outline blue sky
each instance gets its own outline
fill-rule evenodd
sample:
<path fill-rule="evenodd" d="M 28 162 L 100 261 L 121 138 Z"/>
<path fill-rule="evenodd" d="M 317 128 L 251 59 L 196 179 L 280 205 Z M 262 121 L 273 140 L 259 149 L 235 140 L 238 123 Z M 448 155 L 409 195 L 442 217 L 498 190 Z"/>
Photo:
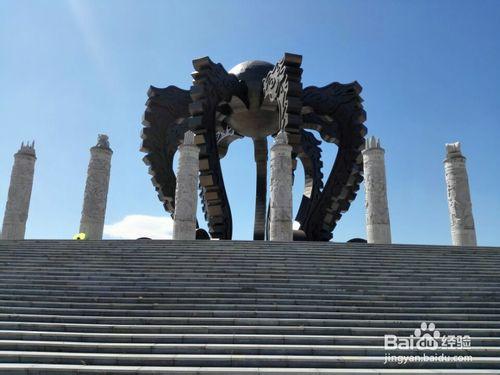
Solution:
<path fill-rule="evenodd" d="M 107 133 L 114 151 L 106 224 L 116 224 L 133 215 L 145 215 L 158 226 L 167 225 L 166 215 L 152 188 L 139 148 L 140 123 L 148 85 L 189 87 L 193 58 L 208 55 L 228 69 L 242 61 L 256 59 L 277 62 L 285 51 L 303 54 L 304 86 L 358 80 L 362 85 L 369 133 L 380 137 L 385 150 L 393 242 L 405 243 L 451 244 L 443 168 L 445 142 L 460 141 L 467 161 L 479 245 L 499 245 L 500 209 L 499 187 L 500 91 L 500 1 L 237 1 L 116 1 L 0 0 L 0 204 L 2 208 L 6 199 L 13 156 L 23 140 L 35 139 L 38 157 L 26 238 L 70 238 L 78 229 L 90 146 L 94 145 L 98 133 Z M 247 139 L 233 144 L 222 164 L 232 207 L 236 240 L 252 237 L 255 175 L 251 141 Z M 364 237 L 364 196 L 361 192 L 334 232 L 335 241 L 345 241 L 353 237 Z M 334 145 L 324 144 L 325 166 L 330 167 L 335 154 Z M 300 197 L 301 185 L 294 188 L 296 203 Z"/>

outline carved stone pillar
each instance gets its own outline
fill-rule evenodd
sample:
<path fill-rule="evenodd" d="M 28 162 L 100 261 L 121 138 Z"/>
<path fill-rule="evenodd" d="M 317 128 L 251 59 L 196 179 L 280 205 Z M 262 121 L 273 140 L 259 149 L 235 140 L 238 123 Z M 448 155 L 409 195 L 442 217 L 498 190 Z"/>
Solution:
<path fill-rule="evenodd" d="M 465 162 L 466 158 L 462 155 L 459 142 L 446 144 L 446 158 L 444 162 L 445 166 L 445 176 L 447 187 L 447 194 L 451 225 L 451 233 L 453 245 L 462 246 L 475 246 L 477 245 L 470 193 L 468 178 Z"/>
<path fill-rule="evenodd" d="M 36 159 L 36 155 L 33 142 L 32 144 L 22 144 L 20 149 L 14 156 L 14 164 L 12 169 L 10 183 L 4 217 L 2 231 L 1 235 L 2 239 L 11 240 L 17 240 L 24 239 L 32 189 L 34 173 L 34 167 Z"/>
<path fill-rule="evenodd" d="M 270 228 L 269 239 L 272 241 L 293 241 L 292 195 L 292 159 L 291 154 L 292 150 L 292 146 L 288 144 L 287 133 L 281 130 L 275 138 L 275 143 L 271 148 L 270 177 Z"/>
<path fill-rule="evenodd" d="M 174 223 L 173 236 L 173 240 L 195 240 L 196 236 L 196 216 L 198 196 L 197 197 L 199 173 L 199 148 L 194 142 L 195 133 L 187 131 L 184 136 L 184 140 L 183 144 L 179 146 L 179 153 L 175 201 Z"/>
<path fill-rule="evenodd" d="M 385 165 L 384 157 L 385 151 L 380 146 L 380 141 L 373 136 L 366 139 L 366 148 L 362 151 L 364 167 L 366 231 L 368 243 L 372 243 L 391 244 L 391 234 L 387 195 Z"/>
<path fill-rule="evenodd" d="M 109 184 L 112 152 L 109 145 L 108 136 L 99 134 L 97 145 L 90 149 L 91 156 L 87 172 L 87 177 L 80 226 L 80 232 L 86 234 L 85 238 L 89 240 L 102 240 L 105 217 Z"/>

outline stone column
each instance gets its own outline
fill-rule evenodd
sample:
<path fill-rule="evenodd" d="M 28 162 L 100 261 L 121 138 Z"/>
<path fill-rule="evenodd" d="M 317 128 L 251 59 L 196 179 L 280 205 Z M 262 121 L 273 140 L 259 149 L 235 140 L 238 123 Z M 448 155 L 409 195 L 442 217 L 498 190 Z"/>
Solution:
<path fill-rule="evenodd" d="M 14 155 L 14 164 L 12 169 L 10 183 L 4 217 L 2 232 L 2 239 L 11 240 L 17 240 L 24 239 L 32 189 L 34 173 L 34 168 L 36 157 L 33 140 L 32 145 L 22 143 L 21 147 L 18 152 Z"/>
<path fill-rule="evenodd" d="M 453 245 L 462 246 L 477 246 L 474 221 L 472 212 L 472 208 L 468 178 L 465 162 L 466 158 L 462 155 L 459 142 L 446 144 L 446 158 L 444 162 L 445 166 L 445 176 L 447 187 L 447 194 L 451 225 L 451 233 Z"/>
<path fill-rule="evenodd" d="M 292 146 L 288 144 L 287 133 L 281 130 L 275 138 L 275 143 L 271 148 L 270 175 L 270 226 L 269 239 L 272 241 L 293 241 L 292 195 L 292 160 L 291 156 L 292 150 Z"/>
<path fill-rule="evenodd" d="M 179 154 L 176 187 L 174 221 L 173 240 L 196 240 L 196 216 L 198 196 L 199 164 L 199 148 L 194 141 L 195 135 L 192 131 L 187 131 L 184 136 L 184 140 L 183 144 L 179 146 Z"/>
<path fill-rule="evenodd" d="M 109 145 L 108 136 L 99 134 L 97 145 L 90 149 L 91 157 L 88 167 L 87 176 L 80 227 L 80 232 L 85 234 L 88 240 L 102 240 L 105 217 L 108 191 L 109 184 L 112 152 Z"/>
<path fill-rule="evenodd" d="M 364 165 L 365 209 L 367 240 L 368 243 L 372 243 L 391 244 L 391 234 L 386 185 L 386 177 L 384 156 L 385 152 L 380 146 L 380 141 L 373 136 L 367 138 L 365 148 L 362 152 Z"/>

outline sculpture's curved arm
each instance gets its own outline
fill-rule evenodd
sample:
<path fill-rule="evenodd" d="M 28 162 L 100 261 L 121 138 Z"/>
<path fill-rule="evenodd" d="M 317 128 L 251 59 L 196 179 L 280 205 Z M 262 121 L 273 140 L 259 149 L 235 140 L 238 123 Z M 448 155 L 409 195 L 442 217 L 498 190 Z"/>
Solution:
<path fill-rule="evenodd" d="M 340 129 L 338 123 L 332 119 L 327 116 L 320 116 L 313 112 L 303 113 L 303 129 L 309 129 L 316 130 L 320 134 L 321 138 L 327 142 L 332 143 L 339 145 L 340 135 Z"/>
<path fill-rule="evenodd" d="M 301 224 L 301 230 L 303 224 L 309 215 L 311 208 L 319 198 L 323 187 L 323 175 L 321 171 L 323 164 L 321 160 L 321 149 L 319 146 L 321 142 L 316 139 L 313 134 L 304 130 L 301 130 L 301 141 L 300 145 L 294 147 L 293 152 L 300 160 L 303 166 L 305 181 L 303 196 L 295 220 Z"/>
<path fill-rule="evenodd" d="M 164 204 L 165 209 L 173 214 L 175 207 L 175 198 L 176 178 L 173 169 L 173 161 L 174 155 L 188 128 L 186 119 L 189 115 L 189 105 L 191 101 L 189 91 L 172 86 L 162 89 L 151 86 L 148 93 L 147 107 L 142 120 L 143 127 L 141 135 L 142 140 L 141 151 L 147 153 L 142 160 L 149 166 L 149 172 L 152 176 L 152 181 L 158 193 L 159 198 Z"/>
<path fill-rule="evenodd" d="M 239 139 L 244 138 L 232 129 L 227 127 L 223 130 L 216 133 L 217 144 L 220 160 L 226 156 L 230 144 Z M 209 219 L 207 208 L 208 202 L 205 197 L 205 191 L 203 190 L 203 186 L 199 183 L 199 187 L 200 191 L 199 193 L 201 204 L 201 208 L 205 219 L 208 223 Z"/>
<path fill-rule="evenodd" d="M 190 129 L 196 133 L 196 142 L 200 148 L 200 184 L 205 210 L 205 216 L 208 222 L 209 232 L 213 238 L 226 239 L 232 239 L 232 221 L 231 212 L 224 184 L 217 145 L 216 112 L 218 103 L 229 102 L 233 95 L 243 95 L 244 88 L 235 76 L 226 72 L 222 65 L 213 63 L 207 56 L 193 61 L 193 65 L 196 70 L 192 75 L 194 80 L 191 89 L 191 97 L 193 101 L 190 106 L 191 117 L 189 123 Z"/>
<path fill-rule="evenodd" d="M 265 98 L 277 103 L 279 115 L 279 130 L 285 130 L 288 134 L 288 143 L 292 145 L 300 144 L 300 129 L 302 126 L 302 115 L 301 117 L 302 105 L 301 99 L 302 91 L 302 85 L 301 80 L 302 70 L 300 67 L 302 60 L 302 56 L 294 54 L 286 53 L 283 57 L 267 75 L 263 80 L 263 90 Z"/>
<path fill-rule="evenodd" d="M 227 127 L 222 131 L 216 132 L 217 145 L 220 159 L 224 158 L 226 155 L 230 144 L 235 141 L 239 139 L 244 138 L 231 128 Z"/>
<path fill-rule="evenodd" d="M 366 133 L 366 128 L 363 123 L 366 118 L 366 114 L 362 107 L 360 93 L 363 88 L 356 82 L 348 84 L 333 83 L 322 88 L 312 86 L 305 88 L 302 97 L 303 104 L 306 109 L 310 109 L 317 115 L 330 119 L 336 128 L 335 130 L 323 129 L 327 124 L 316 124 L 321 135 L 331 134 L 331 137 L 324 140 L 337 143 L 339 147 L 338 153 L 331 172 L 319 199 L 313 204 L 305 221 L 301 226 L 309 240 L 330 240 L 332 236 L 331 232 L 342 215 L 349 207 L 356 194 L 362 179 L 362 160 L 361 151 L 364 144 L 364 137 Z"/>
<path fill-rule="evenodd" d="M 264 240 L 266 227 L 266 212 L 267 190 L 267 161 L 268 157 L 267 142 L 267 138 L 253 139 L 254 147 L 254 156 L 256 164 L 256 201 L 255 208 L 254 231 L 253 240 Z"/>

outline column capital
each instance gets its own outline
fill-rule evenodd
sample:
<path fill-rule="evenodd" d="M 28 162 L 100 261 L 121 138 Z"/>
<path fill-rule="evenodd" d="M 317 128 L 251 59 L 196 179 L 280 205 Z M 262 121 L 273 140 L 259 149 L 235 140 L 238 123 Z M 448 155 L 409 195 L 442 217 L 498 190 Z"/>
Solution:
<path fill-rule="evenodd" d="M 112 154 L 113 152 L 111 148 L 110 149 L 109 138 L 107 135 L 103 134 L 98 134 L 97 143 L 95 146 L 91 147 L 90 151 L 104 151 L 107 153 Z"/>
<path fill-rule="evenodd" d="M 17 153 L 16 152 L 15 156 L 22 155 L 34 157 L 36 160 L 36 154 L 34 146 L 35 145 L 35 141 L 32 141 L 31 144 L 28 142 L 26 144 L 23 142 L 22 141 L 21 146 Z"/>
<path fill-rule="evenodd" d="M 189 130 L 184 133 L 183 144 L 184 145 L 195 145 L 195 133 Z"/>
<path fill-rule="evenodd" d="M 288 135 L 285 131 L 281 131 L 275 136 L 274 140 L 274 144 L 271 147 L 271 151 L 274 151 L 276 155 L 276 153 L 286 154 L 290 153 L 290 155 L 293 148 L 292 147 L 288 142 Z M 271 152 L 271 159 L 273 156 L 273 152 Z"/>
<path fill-rule="evenodd" d="M 373 136 L 371 136 L 365 139 L 365 146 L 361 153 L 363 153 L 371 151 L 378 151 L 384 153 L 385 153 L 385 150 L 381 147 L 380 143 L 380 139 Z"/>
<path fill-rule="evenodd" d="M 109 138 L 107 135 L 103 134 L 98 134 L 98 138 L 96 146 L 97 147 L 108 149 L 110 149 Z"/>
<path fill-rule="evenodd" d="M 445 144 L 446 152 L 446 158 L 443 162 L 450 161 L 451 159 L 455 159 L 466 160 L 461 151 L 461 146 L 460 142 L 455 142 L 453 143 L 447 143 Z"/>
<path fill-rule="evenodd" d="M 288 144 L 288 136 L 286 132 L 287 131 L 282 130 L 281 129 L 275 137 L 274 140 L 275 145 L 284 144 Z"/>

